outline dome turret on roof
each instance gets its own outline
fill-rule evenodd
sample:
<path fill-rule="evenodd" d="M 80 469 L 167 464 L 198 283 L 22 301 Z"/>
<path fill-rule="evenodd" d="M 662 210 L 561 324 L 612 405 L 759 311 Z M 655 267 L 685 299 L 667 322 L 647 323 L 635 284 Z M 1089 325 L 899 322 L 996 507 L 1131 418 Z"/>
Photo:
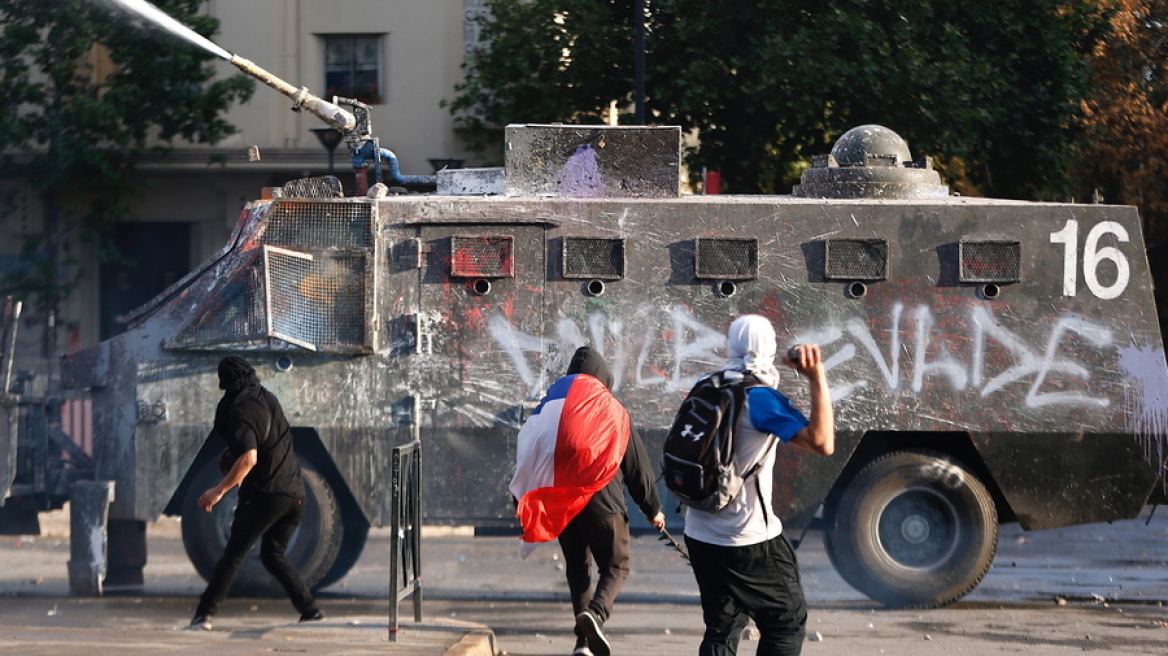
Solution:
<path fill-rule="evenodd" d="M 832 149 L 831 154 L 840 166 L 864 166 L 869 164 L 869 156 L 884 158 L 894 156 L 896 164 L 913 161 L 908 145 L 897 133 L 885 127 L 873 123 L 852 128 L 840 137 Z"/>
<path fill-rule="evenodd" d="M 869 124 L 850 129 L 838 139 L 830 154 L 813 156 L 810 168 L 802 173 L 801 182 L 792 189 L 793 196 L 816 198 L 871 198 L 894 199 L 941 198 L 949 195 L 948 187 L 942 184 L 938 173 L 932 169 L 932 158 L 926 157 L 913 163 L 907 143 L 896 132 L 879 125 Z"/>

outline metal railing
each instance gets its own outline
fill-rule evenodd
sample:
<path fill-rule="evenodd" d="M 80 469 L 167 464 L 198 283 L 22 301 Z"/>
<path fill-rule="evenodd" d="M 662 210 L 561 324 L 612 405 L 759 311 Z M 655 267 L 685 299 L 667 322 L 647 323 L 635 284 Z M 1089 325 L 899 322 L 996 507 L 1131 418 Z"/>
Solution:
<path fill-rule="evenodd" d="M 389 617 L 389 640 L 396 643 L 399 633 L 399 606 L 401 601 L 413 594 L 414 622 L 422 622 L 421 533 L 421 503 L 420 494 L 421 472 L 421 441 L 415 440 L 409 443 L 394 447 L 392 454 L 392 477 L 390 562 L 389 593 L 390 600 Z"/>

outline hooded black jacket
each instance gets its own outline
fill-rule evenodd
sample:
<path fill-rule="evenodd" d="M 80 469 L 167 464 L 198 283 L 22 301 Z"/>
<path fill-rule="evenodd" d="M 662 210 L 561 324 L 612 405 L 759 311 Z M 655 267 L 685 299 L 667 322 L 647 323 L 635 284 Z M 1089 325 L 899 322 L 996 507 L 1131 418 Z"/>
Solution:
<path fill-rule="evenodd" d="M 226 441 L 233 460 L 246 451 L 257 449 L 257 463 L 240 484 L 240 499 L 245 500 L 257 494 L 277 494 L 303 499 L 305 492 L 300 468 L 293 449 L 293 441 L 289 425 L 279 402 L 274 395 L 262 387 L 254 369 L 240 356 L 229 356 L 219 363 L 218 372 L 221 388 L 225 392 L 216 409 L 214 428 Z"/>
<path fill-rule="evenodd" d="M 626 485 L 632 498 L 647 518 L 653 518 L 662 510 L 654 481 L 654 473 L 645 447 L 637 431 L 630 423 L 630 437 L 628 447 L 622 459 L 619 471 L 610 483 L 595 494 L 578 516 L 601 518 L 620 513 L 627 514 L 624 490 Z M 582 373 L 593 376 L 602 382 L 610 390 L 613 383 L 613 377 L 602 357 L 589 346 L 577 348 L 566 374 Z"/>

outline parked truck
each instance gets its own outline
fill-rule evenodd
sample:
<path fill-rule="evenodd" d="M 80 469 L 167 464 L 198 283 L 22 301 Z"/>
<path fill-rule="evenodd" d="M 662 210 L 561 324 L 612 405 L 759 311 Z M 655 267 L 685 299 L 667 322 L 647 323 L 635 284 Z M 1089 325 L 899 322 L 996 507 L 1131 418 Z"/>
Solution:
<path fill-rule="evenodd" d="M 336 178 L 295 181 L 248 204 L 224 249 L 133 314 L 125 333 L 63 359 L 63 381 L 91 398 L 95 433 L 92 458 L 79 468 L 69 456 L 44 462 L 116 484 L 110 512 L 110 573 L 140 581 L 146 556 L 145 525 L 164 515 L 182 516 L 184 544 L 198 572 L 208 577 L 228 533 L 233 503 L 203 513 L 196 498 L 220 476 L 215 459 L 223 447 L 208 437 L 217 396 L 216 363 L 227 354 L 244 354 L 287 409 L 308 489 L 307 512 L 288 553 L 313 587 L 337 583 L 357 560 L 371 528 L 389 524 L 388 463 L 392 447 L 419 438 L 423 453 L 423 515 L 427 523 L 513 529 L 513 506 L 507 492 L 518 429 L 550 381 L 563 374 L 575 347 L 590 343 L 610 362 L 615 386 L 655 458 L 680 401 L 696 379 L 724 362 L 724 330 L 735 316 L 754 312 L 772 319 L 784 347 L 815 341 L 823 346 L 837 423 L 836 454 L 824 459 L 781 448 L 775 480 L 776 510 L 795 539 L 819 522 L 832 563 L 850 585 L 888 606 L 930 607 L 957 601 L 980 582 L 994 558 L 999 523 L 1015 522 L 1030 530 L 1135 517 L 1163 483 L 1168 374 L 1138 211 L 1128 206 L 1025 202 L 956 196 L 895 132 L 872 124 L 849 131 L 807 171 L 790 196 L 680 195 L 680 129 L 673 127 L 515 125 L 506 127 L 506 167 L 438 172 L 435 193 L 342 195 Z M 64 501 L 44 483 L 55 478 L 20 467 L 19 395 L 5 394 L 0 434 L 0 492 L 4 498 L 42 494 L 42 507 Z M 273 589 L 257 558 L 245 567 L 238 585 L 253 592 Z M 354 162 L 380 170 L 386 154 L 353 141 Z M 806 408 L 803 386 L 786 372 L 783 389 Z M 361 111 L 345 130 L 369 130 Z"/>

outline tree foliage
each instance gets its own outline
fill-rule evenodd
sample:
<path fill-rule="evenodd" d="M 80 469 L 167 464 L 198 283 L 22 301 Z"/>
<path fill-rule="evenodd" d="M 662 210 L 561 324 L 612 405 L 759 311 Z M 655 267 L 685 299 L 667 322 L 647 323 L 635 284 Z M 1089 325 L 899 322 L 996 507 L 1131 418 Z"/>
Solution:
<path fill-rule="evenodd" d="M 209 53 L 171 37 L 132 26 L 126 15 L 102 3 L 83 0 L 0 0 L 0 154 L 0 177 L 26 181 L 42 197 L 47 215 L 44 247 L 26 243 L 26 257 L 37 260 L 3 282 L 9 291 L 24 295 L 36 291 L 49 304 L 69 292 L 69 280 L 57 266 L 55 225 L 82 226 L 99 237 L 118 221 L 129 218 L 128 199 L 134 188 L 134 162 L 149 149 L 162 149 L 178 140 L 212 144 L 236 131 L 221 115 L 232 103 L 248 99 L 255 85 L 242 75 L 215 81 Z M 198 12 L 206 0 L 162 0 L 156 5 L 203 36 L 214 35 L 219 21 Z M 74 268 L 73 280 L 82 273 Z"/>
<path fill-rule="evenodd" d="M 647 0 L 647 106 L 652 121 L 700 131 L 700 143 L 687 157 L 693 171 L 702 166 L 721 169 L 728 189 L 739 192 L 787 192 L 810 155 L 826 153 L 841 133 L 864 122 L 882 124 L 902 134 L 916 153 L 935 156 L 949 182 L 964 192 L 1028 199 L 1066 193 L 1081 104 L 1089 92 L 1089 57 L 1107 25 L 1105 13 L 1092 0 L 969 0 L 961 3 L 936 0 L 706 0 Z M 625 106 L 632 101 L 632 0 L 496 0 L 483 37 L 493 43 L 468 65 L 468 76 L 452 106 L 456 112 L 478 111 L 462 121 L 473 131 L 512 121 L 594 121 L 613 99 Z"/>
<path fill-rule="evenodd" d="M 456 86 L 457 97 L 449 104 L 464 129 L 488 143 L 498 137 L 498 128 L 512 122 L 601 123 L 611 102 L 630 99 L 633 73 L 631 24 L 633 0 L 600 1 L 578 0 L 494 0 L 488 3 L 493 17 L 482 25 L 481 39 L 491 45 L 477 53 L 467 67 L 467 80 Z"/>
<path fill-rule="evenodd" d="M 1168 141 L 1168 0 L 1112 0 L 1116 10 L 1112 19 L 1112 30 L 1108 38 L 1099 44 L 1093 61 L 1095 92 L 1084 104 L 1084 122 L 1090 138 L 1079 160 L 1077 170 L 1082 182 L 1081 193 L 1085 196 L 1098 189 L 1105 202 L 1138 205 L 1144 220 L 1147 241 L 1154 246 L 1168 241 Z"/>

